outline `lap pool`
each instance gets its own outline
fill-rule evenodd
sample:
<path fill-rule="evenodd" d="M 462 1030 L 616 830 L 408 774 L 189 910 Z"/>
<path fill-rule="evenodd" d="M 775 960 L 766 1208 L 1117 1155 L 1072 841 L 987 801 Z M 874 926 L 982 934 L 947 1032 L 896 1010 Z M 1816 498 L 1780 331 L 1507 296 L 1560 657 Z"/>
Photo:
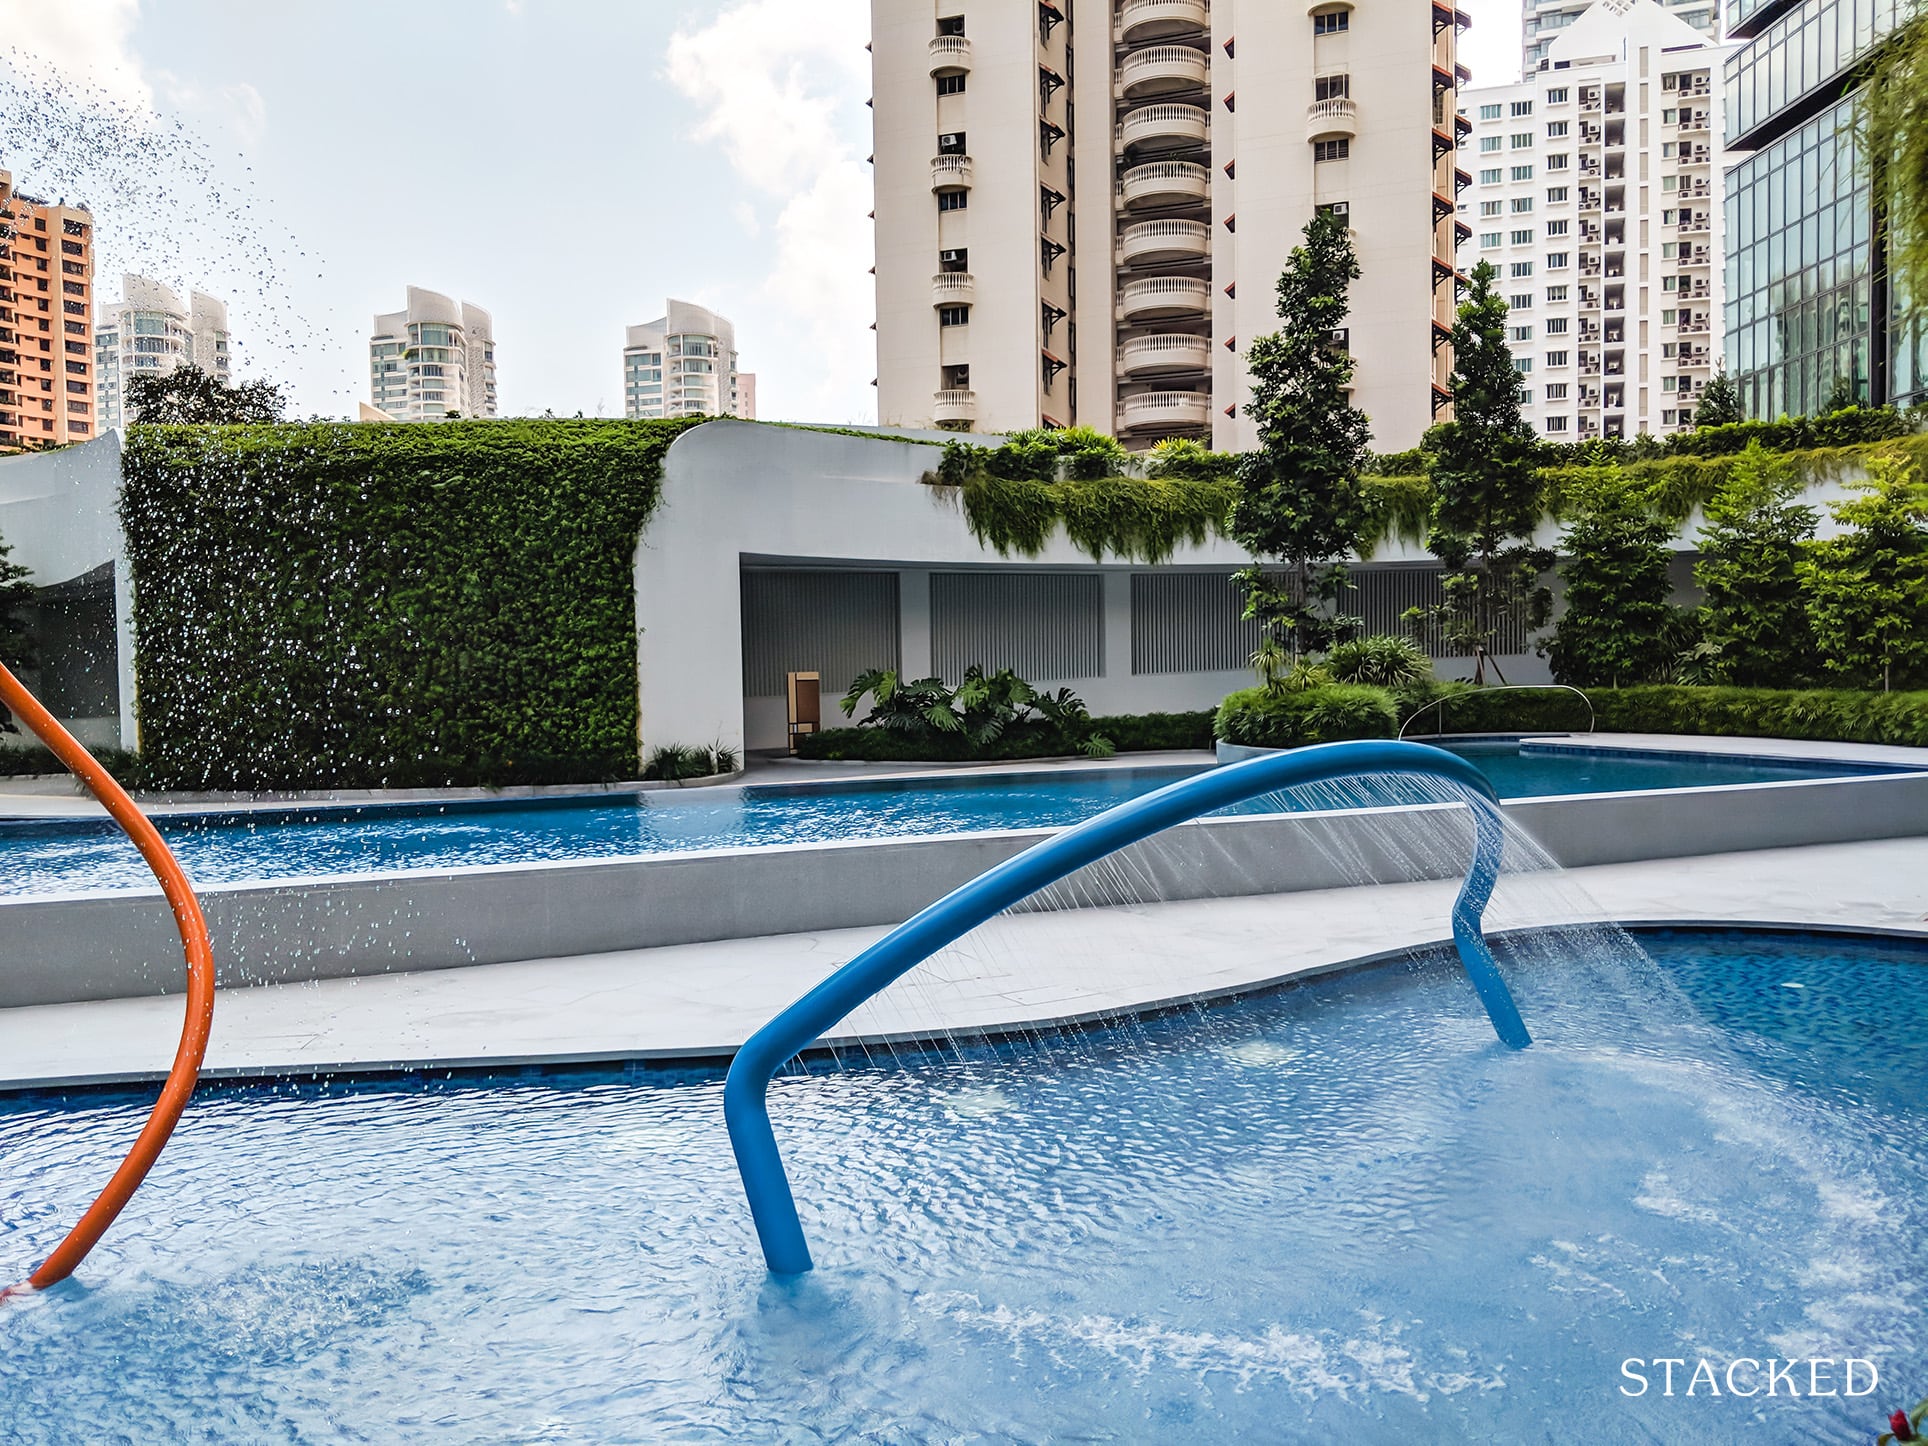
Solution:
<path fill-rule="evenodd" d="M 1428 958 L 1362 968 L 1208 1010 L 935 1056 L 819 1061 L 776 1084 L 771 1101 L 820 1269 L 789 1284 L 765 1275 L 724 1138 L 716 1071 L 628 1070 L 210 1090 L 192 1106 L 160 1169 L 77 1279 L 9 1310 L 0 1360 L 0 1435 L 9 1441 L 1160 1441 L 1574 1440 L 1867 1442 L 1892 1408 L 1928 1394 L 1928 1034 L 1928 943 L 1819 935 L 1683 931 L 1641 935 L 1651 960 L 1608 937 L 1585 959 L 1521 943 L 1504 960 L 1537 1042 L 1522 1054 L 1501 1049 L 1453 964 Z M 0 1100 L 0 1271 L 15 1279 L 95 1187 L 147 1110 L 144 1094 Z M 1865 1397 L 1747 1396 L 1624 1395 L 1627 1360 L 1852 1357 L 1873 1361 L 1883 1386 Z"/>
<path fill-rule="evenodd" d="M 684 851 L 1068 826 L 1197 770 L 1181 767 L 1119 767 L 852 782 L 724 787 L 545 801 L 474 802 L 171 815 L 157 822 L 197 885 L 529 862 L 627 858 Z M 1585 748 L 1566 744 L 1456 744 L 1488 774 L 1502 799 L 1850 777 L 1900 771 L 1872 764 Z M 97 890 L 152 888 L 151 879 L 129 842 L 108 823 L 0 822 L 0 898 Z M 1344 796 L 1359 804 L 1394 801 L 1383 782 L 1364 781 Z M 1233 811 L 1254 812 L 1278 805 L 1260 802 Z"/>

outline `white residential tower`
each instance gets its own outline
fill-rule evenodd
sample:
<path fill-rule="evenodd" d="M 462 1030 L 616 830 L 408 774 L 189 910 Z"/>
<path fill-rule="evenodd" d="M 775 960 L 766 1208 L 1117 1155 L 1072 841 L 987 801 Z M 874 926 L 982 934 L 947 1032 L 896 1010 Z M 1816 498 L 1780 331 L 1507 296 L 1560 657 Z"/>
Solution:
<path fill-rule="evenodd" d="M 496 374 L 491 315 L 480 307 L 410 285 L 406 311 L 377 315 L 369 345 L 372 407 L 389 419 L 408 422 L 495 417 L 497 409 Z"/>
<path fill-rule="evenodd" d="M 630 419 L 701 416 L 729 416 L 752 420 L 755 415 L 755 374 L 738 372 L 734 326 L 728 319 L 694 304 L 672 299 L 667 302 L 665 316 L 650 323 L 627 327 L 623 357 L 624 415 Z"/>
<path fill-rule="evenodd" d="M 95 328 L 96 384 L 100 428 L 118 428 L 135 419 L 126 415 L 123 392 L 126 383 L 141 375 L 165 376 L 185 365 L 195 365 L 223 384 L 231 381 L 231 354 L 227 308 L 224 302 L 199 291 L 191 291 L 185 306 L 176 292 L 157 280 L 124 273 L 121 299 L 105 308 Z"/>

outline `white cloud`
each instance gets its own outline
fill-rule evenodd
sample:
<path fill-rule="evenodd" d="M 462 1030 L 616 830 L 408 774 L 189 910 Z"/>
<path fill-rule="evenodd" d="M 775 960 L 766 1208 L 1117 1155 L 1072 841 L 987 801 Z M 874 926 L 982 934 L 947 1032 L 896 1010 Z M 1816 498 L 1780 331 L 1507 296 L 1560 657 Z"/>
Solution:
<path fill-rule="evenodd" d="M 21 77 L 42 80 L 56 76 L 97 86 L 111 101 L 144 110 L 152 107 L 153 91 L 131 49 L 131 36 L 140 16 L 138 0 L 0 0 L 0 35 L 6 43 L 5 60 Z"/>
<path fill-rule="evenodd" d="M 868 6 L 864 0 L 742 0 L 702 27 L 676 33 L 666 49 L 666 77 L 700 112 L 692 137 L 719 145 L 737 175 L 778 210 L 770 235 L 773 254 L 757 301 L 769 331 L 759 337 L 738 320 L 739 337 L 759 376 L 759 404 L 768 413 L 797 419 L 858 420 L 875 413 L 868 385 L 875 359 L 869 324 L 875 306 L 869 279 L 871 180 L 855 142 L 855 109 L 868 84 Z M 794 359 L 787 367 L 773 351 Z"/>

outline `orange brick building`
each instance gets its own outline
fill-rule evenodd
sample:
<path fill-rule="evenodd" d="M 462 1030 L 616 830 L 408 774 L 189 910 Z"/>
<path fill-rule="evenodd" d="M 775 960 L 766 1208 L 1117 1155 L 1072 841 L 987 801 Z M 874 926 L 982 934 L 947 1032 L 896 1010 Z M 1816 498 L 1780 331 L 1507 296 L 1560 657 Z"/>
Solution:
<path fill-rule="evenodd" d="M 87 208 L 48 203 L 14 192 L 11 174 L 0 169 L 0 452 L 90 440 L 97 432 L 93 335 L 93 219 Z"/>

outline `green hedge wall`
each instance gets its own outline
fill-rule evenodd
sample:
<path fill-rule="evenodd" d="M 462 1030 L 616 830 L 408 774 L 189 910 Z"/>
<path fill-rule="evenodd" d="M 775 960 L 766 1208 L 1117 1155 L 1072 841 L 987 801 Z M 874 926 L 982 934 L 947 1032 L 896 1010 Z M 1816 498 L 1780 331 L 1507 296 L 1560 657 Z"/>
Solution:
<path fill-rule="evenodd" d="M 637 776 L 636 648 L 632 550 L 658 499 L 664 453 L 687 422 L 459 421 L 432 425 L 336 424 L 130 428 L 124 455 L 121 507 L 134 587 L 142 767 L 153 786 L 179 788 L 361 787 L 580 781 Z"/>
<path fill-rule="evenodd" d="M 925 762 L 966 762 L 1063 756 L 1076 753 L 1076 746 L 1057 730 L 1034 721 L 1006 731 L 989 749 L 977 750 L 962 736 L 948 735 L 938 739 L 914 739 L 880 728 L 839 728 L 803 735 L 798 740 L 800 758 L 830 761 Z M 1107 736 L 1119 753 L 1211 748 L 1213 744 L 1213 713 L 1207 712 L 1101 716 L 1090 721 L 1089 732 Z"/>
<path fill-rule="evenodd" d="M 1928 747 L 1928 691 L 1880 693 L 1844 690 L 1791 690 L 1693 686 L 1654 685 L 1616 689 L 1586 689 L 1600 731 L 1688 735 L 1762 737 Z M 1411 718 L 1422 702 L 1445 693 L 1445 731 L 1462 732 L 1578 731 L 1587 727 L 1587 708 L 1571 693 L 1549 690 L 1472 689 L 1463 685 L 1437 685 L 1402 696 L 1401 718 Z M 1432 731 L 1437 711 L 1421 721 L 1422 731 Z"/>

